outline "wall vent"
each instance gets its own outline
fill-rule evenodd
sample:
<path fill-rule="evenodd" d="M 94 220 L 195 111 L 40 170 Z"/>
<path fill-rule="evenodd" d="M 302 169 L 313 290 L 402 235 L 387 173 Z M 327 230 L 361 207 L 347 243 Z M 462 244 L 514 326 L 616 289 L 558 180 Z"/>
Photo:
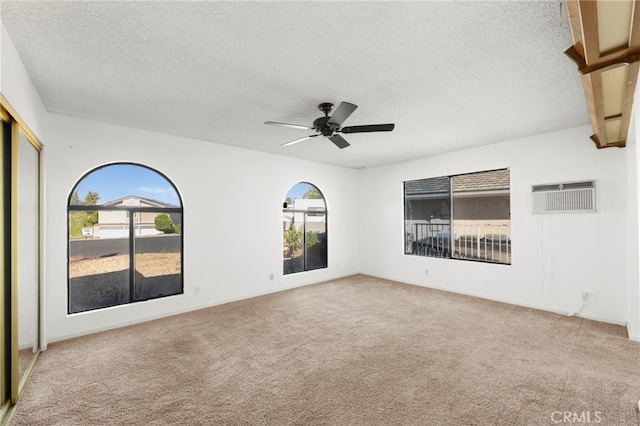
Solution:
<path fill-rule="evenodd" d="M 584 181 L 582 182 L 577 182 L 553 184 L 535 185 L 532 188 L 532 213 L 538 213 L 569 212 L 595 212 L 595 181 Z"/>

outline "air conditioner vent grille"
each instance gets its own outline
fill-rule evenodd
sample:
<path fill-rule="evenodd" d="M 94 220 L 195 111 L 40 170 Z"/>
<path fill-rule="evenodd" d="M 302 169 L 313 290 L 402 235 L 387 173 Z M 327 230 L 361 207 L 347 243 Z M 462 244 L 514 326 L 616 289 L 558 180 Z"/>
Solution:
<path fill-rule="evenodd" d="M 584 182 L 575 182 L 555 184 L 535 185 L 532 188 L 532 213 L 538 213 L 571 212 L 595 212 L 595 181 L 586 181 Z"/>

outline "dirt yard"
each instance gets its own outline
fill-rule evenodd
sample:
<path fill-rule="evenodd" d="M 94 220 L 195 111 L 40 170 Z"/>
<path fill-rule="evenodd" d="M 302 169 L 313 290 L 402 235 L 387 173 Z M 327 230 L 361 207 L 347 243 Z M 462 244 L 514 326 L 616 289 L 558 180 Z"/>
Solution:
<path fill-rule="evenodd" d="M 116 256 L 100 258 L 75 258 L 70 259 L 70 278 L 76 278 L 80 277 L 126 270 L 129 268 L 129 255 Z M 180 253 L 145 253 L 136 255 L 135 260 L 136 271 L 145 277 L 153 277 L 158 276 L 171 275 L 179 273 L 181 268 Z"/>

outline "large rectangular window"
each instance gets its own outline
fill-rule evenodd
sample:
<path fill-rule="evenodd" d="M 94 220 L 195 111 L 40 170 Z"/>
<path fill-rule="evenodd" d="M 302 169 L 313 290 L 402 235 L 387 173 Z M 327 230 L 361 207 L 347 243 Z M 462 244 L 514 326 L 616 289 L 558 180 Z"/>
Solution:
<path fill-rule="evenodd" d="M 508 169 L 489 171 L 408 181 L 404 185 L 405 213 L 405 254 L 433 257 L 464 259 L 506 264 L 511 264 L 510 199 L 510 181 Z"/>

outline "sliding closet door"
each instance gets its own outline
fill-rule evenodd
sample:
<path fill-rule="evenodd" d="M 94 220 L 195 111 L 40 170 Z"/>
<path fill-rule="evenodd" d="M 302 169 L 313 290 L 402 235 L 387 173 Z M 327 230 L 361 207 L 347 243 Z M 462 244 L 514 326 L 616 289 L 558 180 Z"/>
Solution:
<path fill-rule="evenodd" d="M 17 353 L 17 379 L 20 384 L 19 391 L 21 393 L 25 375 L 39 349 L 39 280 L 40 273 L 39 244 L 40 237 L 39 232 L 39 193 L 39 152 L 21 131 L 18 135 L 17 152 L 17 160 L 14 152 L 14 163 L 18 168 L 11 174 L 18 177 L 13 183 L 13 200 L 17 202 L 11 207 L 14 218 L 12 225 L 12 232 L 14 233 L 12 253 L 17 254 L 12 260 L 14 266 L 13 287 L 17 289 L 17 300 L 13 302 L 17 305 L 18 345 L 12 349 Z"/>
<path fill-rule="evenodd" d="M 0 211 L 0 327 L 0 413 L 5 413 L 10 403 L 11 395 L 11 311 L 10 253 L 10 239 L 8 235 L 10 228 L 9 215 L 10 207 L 10 169 L 6 165 L 6 159 L 10 158 L 11 132 L 11 126 L 8 120 L 2 119 L 2 133 L 0 137 L 0 200 L 2 204 Z M 0 420 L 4 417 L 0 414 Z"/>
<path fill-rule="evenodd" d="M 17 115 L 6 106 L 5 100 L 0 95 L 0 121 L 2 125 L 0 153 L 0 200 L 2 204 L 0 211 L 0 425 L 9 416 L 12 405 L 18 401 L 39 353 L 40 331 L 40 157 L 41 144 L 30 131 L 16 119 Z"/>

